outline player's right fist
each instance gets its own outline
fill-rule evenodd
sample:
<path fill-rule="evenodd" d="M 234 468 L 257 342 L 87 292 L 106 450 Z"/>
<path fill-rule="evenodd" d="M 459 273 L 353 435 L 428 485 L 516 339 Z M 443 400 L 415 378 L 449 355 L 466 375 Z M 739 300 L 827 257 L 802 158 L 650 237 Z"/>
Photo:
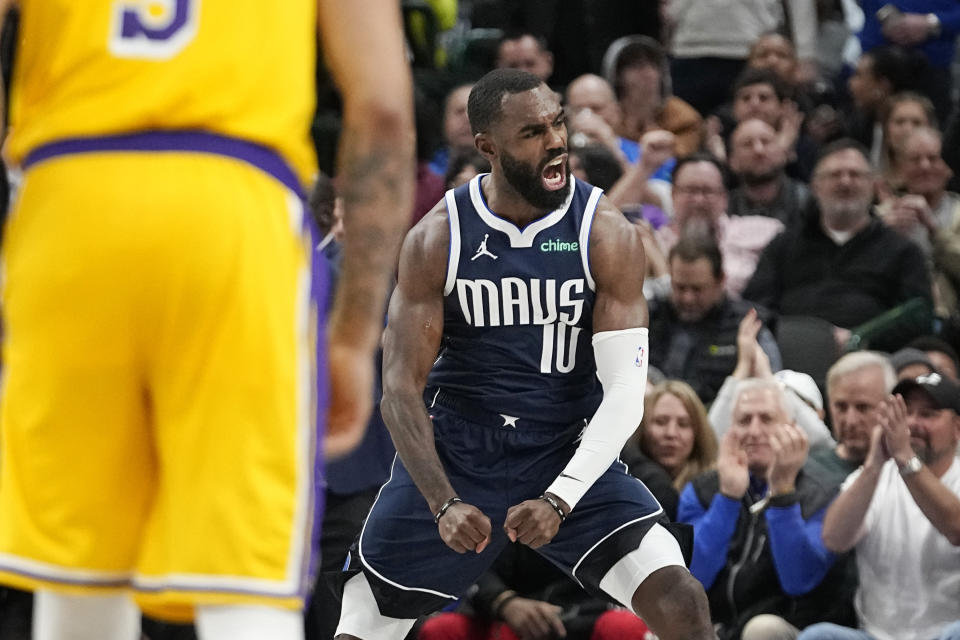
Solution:
<path fill-rule="evenodd" d="M 448 508 L 437 523 L 440 535 L 445 544 L 458 553 L 473 551 L 480 553 L 486 548 L 490 541 L 492 527 L 489 518 L 474 506 L 464 502 L 457 502 Z"/>

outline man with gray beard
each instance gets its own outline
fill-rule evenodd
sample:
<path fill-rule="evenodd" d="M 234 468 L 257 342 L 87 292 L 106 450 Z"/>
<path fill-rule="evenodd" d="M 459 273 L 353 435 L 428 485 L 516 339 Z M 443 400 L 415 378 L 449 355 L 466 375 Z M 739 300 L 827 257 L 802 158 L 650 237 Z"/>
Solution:
<path fill-rule="evenodd" d="M 849 330 L 914 298 L 931 299 L 930 277 L 921 252 L 917 246 L 876 219 L 871 213 L 873 194 L 873 175 L 865 148 L 853 140 L 841 139 L 825 147 L 816 163 L 811 184 L 815 203 L 804 223 L 781 233 L 767 245 L 742 296 L 784 315 L 805 315 L 823 318 L 837 327 L 838 342 L 849 335 Z"/>

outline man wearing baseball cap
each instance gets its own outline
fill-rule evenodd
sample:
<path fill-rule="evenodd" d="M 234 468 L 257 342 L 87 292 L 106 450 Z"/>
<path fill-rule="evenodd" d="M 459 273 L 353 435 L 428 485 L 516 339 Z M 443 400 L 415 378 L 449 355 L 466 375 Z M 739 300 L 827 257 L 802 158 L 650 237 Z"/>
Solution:
<path fill-rule="evenodd" d="M 955 454 L 960 437 L 960 385 L 935 373 L 899 382 L 879 409 L 878 425 L 873 428 L 869 451 L 862 467 L 845 481 L 842 492 L 826 512 L 822 533 L 825 546 L 833 552 L 843 552 L 855 547 L 860 580 L 855 602 L 861 625 L 860 632 L 822 623 L 808 628 L 800 636 L 800 640 L 850 639 L 905 640 L 960 640 L 960 461 Z"/>

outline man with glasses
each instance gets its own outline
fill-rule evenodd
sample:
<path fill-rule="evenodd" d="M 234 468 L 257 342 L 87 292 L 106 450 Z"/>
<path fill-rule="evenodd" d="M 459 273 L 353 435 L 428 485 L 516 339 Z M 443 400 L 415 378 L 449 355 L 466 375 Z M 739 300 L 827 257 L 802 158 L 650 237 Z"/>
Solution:
<path fill-rule="evenodd" d="M 936 373 L 900 382 L 880 408 L 878 423 L 872 430 L 869 451 L 862 467 L 845 481 L 843 491 L 826 512 L 821 535 L 826 548 L 835 553 L 855 548 L 861 584 L 855 599 L 861 630 L 821 624 L 805 629 L 799 640 L 957 640 L 960 636 L 960 461 L 955 453 L 960 442 L 960 386 Z"/>
<path fill-rule="evenodd" d="M 805 315 L 823 318 L 835 325 L 838 342 L 845 342 L 851 329 L 914 298 L 931 299 L 930 278 L 920 248 L 872 216 L 873 176 L 865 148 L 853 140 L 843 139 L 826 146 L 815 165 L 812 184 L 815 206 L 803 224 L 789 229 L 772 240 L 763 252 L 754 274 L 743 293 L 744 297 L 785 315 Z"/>
<path fill-rule="evenodd" d="M 683 235 L 709 236 L 719 246 L 723 259 L 726 292 L 737 300 L 755 268 L 761 252 L 768 242 L 784 228 L 781 221 L 765 216 L 727 216 L 728 195 L 725 186 L 725 168 L 714 156 L 704 153 L 696 153 L 679 158 L 672 174 L 674 218 L 671 224 L 658 230 L 656 236 L 660 249 L 665 256 Z"/>

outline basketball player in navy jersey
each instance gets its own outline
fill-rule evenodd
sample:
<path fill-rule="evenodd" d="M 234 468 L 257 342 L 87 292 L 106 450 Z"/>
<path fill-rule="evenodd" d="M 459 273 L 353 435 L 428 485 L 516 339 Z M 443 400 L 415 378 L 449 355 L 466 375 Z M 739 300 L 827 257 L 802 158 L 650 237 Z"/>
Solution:
<path fill-rule="evenodd" d="M 568 572 L 586 588 L 634 610 L 662 640 L 714 638 L 706 598 L 700 585 L 687 571 L 678 541 L 660 521 L 664 511 L 644 485 L 627 474 L 617 455 L 641 418 L 647 366 L 647 311 L 642 288 L 645 259 L 639 234 L 596 188 L 573 179 L 567 165 L 567 127 L 556 94 L 531 73 L 499 69 L 486 75 L 472 89 L 467 106 L 477 148 L 490 162 L 493 170 L 452 191 L 409 233 L 402 250 L 398 284 L 390 305 L 385 341 L 383 414 L 399 453 L 390 480 L 383 486 L 351 554 L 337 638 L 370 640 L 403 639 L 417 617 L 453 603 L 493 561 L 509 540 L 525 543 Z"/>

